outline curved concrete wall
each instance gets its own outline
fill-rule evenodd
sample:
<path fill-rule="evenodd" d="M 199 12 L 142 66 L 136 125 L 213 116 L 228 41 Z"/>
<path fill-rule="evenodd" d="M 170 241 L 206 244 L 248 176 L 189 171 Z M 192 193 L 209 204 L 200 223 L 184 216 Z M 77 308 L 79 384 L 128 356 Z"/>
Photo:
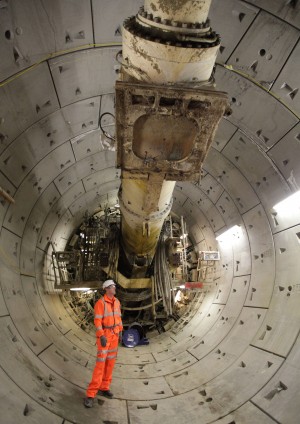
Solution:
<path fill-rule="evenodd" d="M 84 332 L 77 326 L 53 289 L 53 276 L 51 271 L 49 241 L 53 241 L 57 249 L 62 249 L 75 226 L 81 222 L 85 209 L 92 211 L 101 204 L 116 201 L 120 173 L 114 168 L 115 156 L 114 147 L 102 138 L 99 129 L 99 115 L 113 110 L 114 83 L 118 66 L 115 57 L 120 48 L 119 25 L 125 17 L 136 12 L 142 1 L 83 0 L 43 2 L 0 1 L 1 53 L 0 120 L 0 185 L 15 198 L 15 205 L 10 205 L 0 198 L 0 327 L 0 387 L 1 423 L 83 423 L 90 419 L 110 423 L 213 423 L 298 423 L 300 378 L 299 361 L 300 292 L 299 287 L 300 209 L 291 210 L 284 215 L 274 214 L 273 205 L 298 189 L 300 176 L 299 153 L 299 37 L 300 15 L 298 3 L 281 0 L 213 1 L 210 15 L 213 27 L 222 34 L 222 47 L 216 72 L 217 87 L 229 93 L 234 114 L 222 122 L 204 166 L 204 174 L 199 184 L 176 184 L 174 211 L 185 216 L 192 237 L 199 250 L 220 249 L 221 260 L 214 272 L 211 288 L 195 301 L 190 314 L 178 321 L 170 331 L 153 339 L 150 345 L 130 350 L 120 349 L 112 387 L 116 397 L 112 400 L 99 399 L 93 410 L 85 410 L 82 402 L 95 360 L 94 338 Z M 241 235 L 230 245 L 215 242 L 215 233 L 235 224 L 241 225 Z M 111 122 L 105 120 L 104 125 L 111 130 Z"/>

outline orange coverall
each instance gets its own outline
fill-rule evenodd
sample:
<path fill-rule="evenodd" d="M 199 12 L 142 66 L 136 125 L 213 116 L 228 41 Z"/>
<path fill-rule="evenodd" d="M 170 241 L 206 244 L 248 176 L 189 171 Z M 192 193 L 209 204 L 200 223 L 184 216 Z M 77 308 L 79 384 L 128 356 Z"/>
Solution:
<path fill-rule="evenodd" d="M 92 379 L 87 389 L 86 396 L 93 398 L 97 395 L 98 390 L 105 391 L 109 390 L 110 384 L 112 379 L 112 375 L 117 355 L 118 348 L 119 334 L 123 329 L 121 314 L 120 303 L 118 299 L 114 297 L 110 299 L 106 294 L 96 302 L 94 309 L 94 323 L 96 327 L 97 347 L 97 355 L 96 364 L 93 372 Z M 104 335 L 107 340 L 106 346 L 102 348 L 100 341 L 100 337 Z"/>

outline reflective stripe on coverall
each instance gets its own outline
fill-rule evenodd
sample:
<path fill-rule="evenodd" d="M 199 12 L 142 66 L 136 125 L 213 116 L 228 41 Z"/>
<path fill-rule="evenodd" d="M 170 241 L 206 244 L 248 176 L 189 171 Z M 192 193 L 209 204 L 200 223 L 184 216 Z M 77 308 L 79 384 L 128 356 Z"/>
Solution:
<path fill-rule="evenodd" d="M 92 379 L 89 385 L 86 393 L 87 397 L 91 397 L 94 398 L 99 390 L 104 391 L 109 390 L 110 385 L 112 378 L 113 369 L 115 364 L 118 349 L 119 333 L 123 329 L 121 317 L 120 302 L 114 296 L 111 300 L 108 296 L 104 295 L 104 297 L 98 300 L 94 309 L 95 315 L 94 322 L 96 327 L 97 345 L 97 355 L 96 364 L 93 372 Z M 103 334 L 107 339 L 107 343 L 105 347 L 101 346 L 100 338 Z"/>

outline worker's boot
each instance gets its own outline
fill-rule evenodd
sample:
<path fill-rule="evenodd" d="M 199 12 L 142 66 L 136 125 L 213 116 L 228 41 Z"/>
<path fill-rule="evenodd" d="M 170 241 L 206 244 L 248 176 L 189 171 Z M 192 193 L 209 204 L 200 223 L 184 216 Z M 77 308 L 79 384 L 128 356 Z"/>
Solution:
<path fill-rule="evenodd" d="M 99 389 L 98 394 L 104 396 L 108 398 L 112 398 L 113 397 L 113 393 L 109 390 L 100 390 Z"/>
<path fill-rule="evenodd" d="M 84 403 L 85 407 L 89 408 L 93 407 L 93 400 L 95 400 L 91 397 L 87 397 L 84 399 Z"/>

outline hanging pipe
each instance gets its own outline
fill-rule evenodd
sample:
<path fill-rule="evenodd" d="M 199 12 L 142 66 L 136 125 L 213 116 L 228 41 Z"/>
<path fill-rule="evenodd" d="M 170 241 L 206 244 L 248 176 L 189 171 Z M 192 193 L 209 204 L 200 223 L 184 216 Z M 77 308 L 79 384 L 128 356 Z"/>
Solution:
<path fill-rule="evenodd" d="M 162 163 L 182 169 L 180 180 L 194 180 L 184 176 L 184 164 L 195 157 L 195 141 L 203 126 L 195 123 L 189 112 L 181 112 L 181 117 L 171 112 L 159 112 L 160 116 L 154 115 L 160 107 L 149 105 L 149 112 L 139 114 L 140 118 L 135 121 L 132 116 L 128 115 L 126 123 L 124 117 L 128 108 L 125 103 L 120 112 L 120 98 L 124 99 L 125 91 L 120 95 L 117 90 L 116 119 L 119 161 L 118 166 L 122 169 L 119 199 L 122 221 L 122 244 L 128 259 L 134 265 L 137 258 L 145 257 L 149 266 L 154 256 L 162 226 L 172 207 L 172 197 L 178 174 L 174 173 L 173 178 L 166 178 L 165 173 L 158 165 L 155 169 L 155 163 Z M 152 86 L 169 87 L 201 87 L 207 85 L 210 80 L 220 44 L 220 38 L 211 29 L 208 17 L 211 0 L 146 0 L 137 15 L 125 20 L 122 33 L 123 41 L 120 83 L 149 85 L 148 98 L 155 98 L 159 102 Z M 144 158 L 143 165 L 133 172 L 124 165 L 124 158 L 130 151 L 128 146 L 132 144 L 135 157 Z M 218 118 L 205 135 L 204 146 L 200 148 L 199 171 L 206 152 L 211 142 L 217 124 L 223 114 L 222 110 Z M 129 144 L 127 139 L 120 145 L 120 137 L 127 128 L 133 129 L 132 139 Z M 146 266 L 138 272 L 133 266 L 133 272 L 140 277 L 147 270 Z M 144 96 L 137 96 L 137 107 L 133 110 L 138 111 L 138 103 Z M 210 126 L 205 118 L 206 127 Z"/>

